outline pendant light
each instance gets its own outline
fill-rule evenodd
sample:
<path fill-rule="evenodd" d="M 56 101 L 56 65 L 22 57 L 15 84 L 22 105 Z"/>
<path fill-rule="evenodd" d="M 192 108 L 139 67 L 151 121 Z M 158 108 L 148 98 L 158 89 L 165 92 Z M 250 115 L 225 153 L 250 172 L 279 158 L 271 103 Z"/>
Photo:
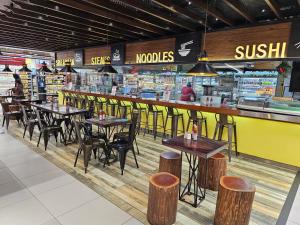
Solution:
<path fill-rule="evenodd" d="M 115 74 L 119 73 L 111 66 L 111 61 L 107 60 L 105 61 L 105 65 L 97 71 L 100 73 L 111 74 Z M 107 31 L 106 29 L 107 33 L 106 32 L 107 36 L 106 39 L 107 43 L 107 48 L 108 46 L 108 29 L 109 23 L 107 23 Z"/>
<path fill-rule="evenodd" d="M 51 73 L 52 71 L 48 68 L 46 63 L 44 62 L 43 61 L 42 66 L 38 71 L 40 72 L 44 72 Z"/>
<path fill-rule="evenodd" d="M 218 75 L 214 68 L 209 64 L 208 59 L 207 52 L 205 51 L 206 41 L 207 26 L 208 8 L 208 0 L 207 0 L 206 5 L 205 24 L 205 30 L 203 44 L 203 50 L 201 53 L 199 58 L 198 59 L 198 63 L 186 73 L 189 75 L 197 76 L 210 77 L 216 76 Z"/>
<path fill-rule="evenodd" d="M 29 68 L 28 70 L 27 64 L 23 64 L 22 68 L 18 71 L 20 72 L 24 72 L 28 73 L 32 72 Z"/>
<path fill-rule="evenodd" d="M 65 66 L 60 70 L 60 72 L 75 73 L 76 73 L 78 72 L 71 67 L 71 62 L 65 62 Z"/>
<path fill-rule="evenodd" d="M 2 72 L 12 72 L 9 67 L 9 65 L 5 65 L 5 67 Z"/>

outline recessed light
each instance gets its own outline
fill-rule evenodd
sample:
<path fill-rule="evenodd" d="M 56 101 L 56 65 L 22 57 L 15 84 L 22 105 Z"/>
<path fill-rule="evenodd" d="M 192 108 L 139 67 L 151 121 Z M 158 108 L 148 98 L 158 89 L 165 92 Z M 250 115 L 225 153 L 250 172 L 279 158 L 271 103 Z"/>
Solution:
<path fill-rule="evenodd" d="M 113 23 L 111 22 L 107 25 L 112 26 L 113 26 Z"/>
<path fill-rule="evenodd" d="M 44 18 L 41 16 L 37 16 L 39 17 L 37 18 L 42 20 Z"/>
<path fill-rule="evenodd" d="M 92 31 L 92 28 L 90 27 L 87 29 L 90 31 Z"/>
<path fill-rule="evenodd" d="M 46 41 L 49 41 L 49 38 L 45 38 Z"/>
<path fill-rule="evenodd" d="M 73 35 L 76 33 L 73 31 L 70 33 Z"/>
<path fill-rule="evenodd" d="M 191 5 L 193 3 L 190 1 L 188 1 L 188 5 Z"/>
<path fill-rule="evenodd" d="M 170 27 L 168 26 L 165 28 L 168 30 L 170 30 Z"/>
<path fill-rule="evenodd" d="M 262 9 L 261 11 L 262 13 L 266 12 L 266 9 Z"/>
<path fill-rule="evenodd" d="M 216 18 L 214 19 L 217 21 L 220 19 Z"/>
<path fill-rule="evenodd" d="M 56 5 L 55 8 L 55 10 L 59 11 L 60 7 L 59 9 L 59 6 Z"/>
<path fill-rule="evenodd" d="M 28 26 L 28 23 L 26 22 L 25 21 L 24 26 Z"/>

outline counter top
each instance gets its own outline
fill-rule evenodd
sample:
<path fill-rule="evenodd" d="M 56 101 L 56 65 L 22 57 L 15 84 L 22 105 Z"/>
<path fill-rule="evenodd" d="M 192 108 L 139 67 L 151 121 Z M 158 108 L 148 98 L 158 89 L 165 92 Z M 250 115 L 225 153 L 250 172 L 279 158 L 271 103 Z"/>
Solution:
<path fill-rule="evenodd" d="M 87 92 L 67 90 L 61 90 L 64 92 L 72 94 L 78 94 L 88 96 L 101 97 L 111 99 L 147 104 L 157 105 L 159 106 L 172 107 L 180 109 L 200 111 L 204 112 L 217 113 L 227 115 L 246 117 L 269 120 L 292 123 L 300 123 L 300 116 L 283 114 L 275 112 L 265 112 L 259 111 L 252 109 L 238 109 L 234 107 L 226 106 L 208 106 L 202 105 L 198 103 L 179 101 L 162 101 L 164 100 L 157 101 L 156 99 L 152 99 L 136 98 L 127 96 L 115 95 L 117 96 L 107 94 L 99 93 Z"/>

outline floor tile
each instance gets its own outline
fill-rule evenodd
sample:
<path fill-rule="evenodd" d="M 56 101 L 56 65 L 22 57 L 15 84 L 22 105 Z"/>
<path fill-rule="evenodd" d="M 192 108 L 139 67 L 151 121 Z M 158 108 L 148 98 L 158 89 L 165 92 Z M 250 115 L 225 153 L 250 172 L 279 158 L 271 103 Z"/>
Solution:
<path fill-rule="evenodd" d="M 292 221 L 288 220 L 286 224 L 287 225 L 300 225 L 300 223 L 296 223 Z"/>
<path fill-rule="evenodd" d="M 79 182 L 76 181 L 57 188 L 47 192 L 41 194 L 36 196 L 54 216 L 58 216 L 80 206 L 85 203 L 92 200 L 97 198 L 98 194 Z"/>
<path fill-rule="evenodd" d="M 136 219 L 134 218 L 132 218 L 125 223 L 122 225 L 143 225 L 143 223 L 142 223 Z"/>
<path fill-rule="evenodd" d="M 61 225 L 61 223 L 60 223 L 55 219 L 51 219 L 53 220 L 47 221 L 46 223 L 40 224 L 43 225 Z"/>
<path fill-rule="evenodd" d="M 42 158 L 42 157 L 37 154 L 33 152 L 22 151 L 14 154 L 11 154 L 5 157 L 2 157 L 1 160 L 5 165 L 7 167 L 12 167 L 16 165 L 21 164 L 33 159 Z"/>
<path fill-rule="evenodd" d="M 8 168 L 4 168 L 0 169 L 0 188 L 2 184 L 8 183 L 13 181 L 16 180 L 15 176 L 10 172 Z"/>
<path fill-rule="evenodd" d="M 103 198 L 97 198 L 97 199 L 81 206 L 81 207 L 75 209 L 57 218 L 62 225 L 80 225 L 84 224 L 93 225 L 105 224 L 114 225 L 120 225 L 124 223 L 129 220 L 131 216 Z"/>
<path fill-rule="evenodd" d="M 22 201 L 29 198 L 32 198 L 33 196 L 25 187 L 25 186 L 20 183 L 20 182 L 16 180 L 11 180 L 13 181 L 0 185 L 0 208 L 18 202 Z"/>
<path fill-rule="evenodd" d="M 64 185 L 75 181 L 75 179 L 71 176 L 65 173 L 64 171 L 60 170 L 52 170 L 54 171 L 50 171 L 33 176 L 21 179 L 21 182 L 35 195 L 43 193 L 53 189 Z"/>
<path fill-rule="evenodd" d="M 40 225 L 48 221 L 53 218 L 50 214 L 43 206 L 43 205 L 34 198 L 30 198 L 30 199 L 25 200 L 9 206 L 8 207 L 0 208 L 0 224 L 7 225 Z"/>
<path fill-rule="evenodd" d="M 12 167 L 10 167 L 10 170 L 20 179 L 36 175 L 49 171 L 54 170 L 61 170 L 45 159 L 41 158 L 35 158 L 30 160 L 29 160 L 21 164 L 16 165 Z"/>

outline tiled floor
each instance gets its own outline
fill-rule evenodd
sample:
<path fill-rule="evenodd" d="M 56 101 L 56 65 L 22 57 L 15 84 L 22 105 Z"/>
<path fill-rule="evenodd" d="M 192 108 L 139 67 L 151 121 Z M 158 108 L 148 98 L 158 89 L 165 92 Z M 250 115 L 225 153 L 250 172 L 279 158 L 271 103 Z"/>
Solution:
<path fill-rule="evenodd" d="M 299 185 L 298 190 L 296 196 L 294 200 L 292 208 L 289 215 L 288 221 L 286 225 L 300 225 L 300 187 Z"/>
<path fill-rule="evenodd" d="M 97 225 L 101 224 L 108 225 L 140 225 L 141 223 L 126 213 L 68 174 L 48 161 L 8 134 L 4 133 L 0 129 L 0 225 L 7 225 Z"/>

